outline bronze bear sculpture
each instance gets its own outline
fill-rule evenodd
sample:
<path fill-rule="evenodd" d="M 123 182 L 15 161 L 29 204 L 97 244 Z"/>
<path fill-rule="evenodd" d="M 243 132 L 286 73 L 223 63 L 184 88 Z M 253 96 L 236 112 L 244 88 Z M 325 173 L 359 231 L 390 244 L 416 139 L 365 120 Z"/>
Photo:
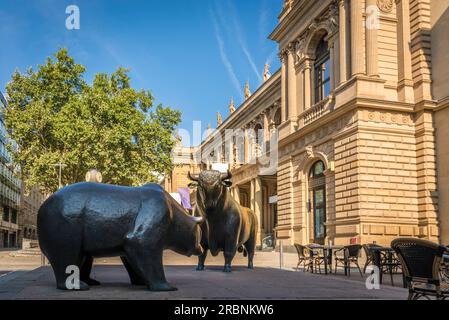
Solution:
<path fill-rule="evenodd" d="M 220 251 L 224 252 L 225 262 L 223 272 L 231 272 L 231 263 L 237 251 L 243 251 L 248 257 L 248 268 L 253 269 L 253 258 L 255 253 L 258 224 L 257 217 L 251 209 L 242 206 L 234 200 L 228 189 L 232 184 L 230 180 L 232 176 L 230 172 L 224 173 L 213 170 L 202 171 L 199 175 L 188 174 L 189 180 L 195 181 L 188 186 L 197 189 L 196 196 L 196 203 L 194 211 L 194 216 L 203 217 L 205 221 L 201 224 L 202 232 L 201 244 L 203 248 L 203 254 L 199 256 L 199 260 L 197 270 L 204 270 L 204 265 L 208 250 L 210 250 L 212 255 L 216 256 Z"/>
<path fill-rule="evenodd" d="M 177 289 L 166 282 L 162 261 L 163 249 L 169 249 L 188 256 L 202 254 L 200 219 L 190 216 L 175 200 L 157 184 L 148 184 L 141 187 L 126 187 L 86 182 L 71 185 L 61 189 L 48 198 L 39 209 L 37 223 L 40 247 L 52 266 L 56 279 L 57 289 L 68 289 L 66 283 L 67 276 L 66 269 L 69 265 L 79 267 L 80 280 L 78 289 L 87 290 L 90 285 L 98 285 L 99 282 L 90 278 L 93 258 L 120 256 L 129 275 L 132 285 L 146 285 L 150 291 L 169 291 Z"/>

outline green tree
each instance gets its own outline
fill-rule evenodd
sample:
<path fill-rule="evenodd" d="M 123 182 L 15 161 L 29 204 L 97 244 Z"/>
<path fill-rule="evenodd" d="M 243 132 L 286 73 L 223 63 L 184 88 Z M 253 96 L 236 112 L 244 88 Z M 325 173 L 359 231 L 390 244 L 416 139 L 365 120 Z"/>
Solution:
<path fill-rule="evenodd" d="M 60 162 L 65 164 L 62 176 L 62 183 L 67 184 L 83 181 L 87 170 L 94 168 L 102 172 L 104 182 L 125 185 L 138 185 L 157 180 L 158 176 L 169 172 L 173 166 L 170 153 L 175 144 L 174 133 L 181 116 L 180 112 L 161 105 L 153 106 L 154 99 L 149 91 L 137 91 L 131 87 L 127 69 L 119 68 L 110 75 L 101 73 L 96 75 L 91 86 L 82 79 L 86 68 L 75 62 L 65 48 L 55 54 L 55 60 L 49 57 L 44 65 L 40 65 L 35 73 L 31 68 L 24 74 L 17 71 L 12 75 L 12 80 L 7 86 L 7 92 L 10 98 L 9 105 L 4 114 L 6 126 L 11 137 L 18 145 L 17 150 L 10 149 L 15 163 L 20 166 L 22 178 L 30 185 L 39 185 L 45 192 L 54 192 L 58 187 L 58 170 L 53 165 Z"/>

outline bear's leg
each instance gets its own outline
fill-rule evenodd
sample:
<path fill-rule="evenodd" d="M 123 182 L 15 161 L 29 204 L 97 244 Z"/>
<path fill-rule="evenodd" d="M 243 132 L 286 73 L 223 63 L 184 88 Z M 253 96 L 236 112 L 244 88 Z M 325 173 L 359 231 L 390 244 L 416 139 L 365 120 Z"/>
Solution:
<path fill-rule="evenodd" d="M 150 291 L 174 291 L 178 289 L 169 284 L 166 280 L 162 262 L 162 253 L 163 251 L 161 247 L 156 248 L 152 248 L 139 240 L 138 238 L 128 238 L 128 242 L 125 246 L 126 259 L 127 259 L 132 269 L 141 274 L 144 281 Z"/>
<path fill-rule="evenodd" d="M 198 258 L 198 264 L 196 270 L 199 271 L 203 271 L 205 267 L 205 261 L 207 256 L 208 250 L 208 248 L 207 247 L 203 247 L 203 252 Z"/>
<path fill-rule="evenodd" d="M 122 256 L 121 259 L 127 271 L 132 285 L 145 285 L 145 281 L 144 280 L 131 266 L 127 258 Z"/>
<path fill-rule="evenodd" d="M 90 277 L 91 272 L 94 259 L 92 258 L 94 257 L 87 255 L 89 256 L 86 256 L 80 270 L 80 279 L 84 282 L 90 286 L 95 286 L 100 285 L 100 282 L 91 278 Z"/>
<path fill-rule="evenodd" d="M 80 253 L 75 252 L 71 252 L 67 251 L 61 252 L 58 256 L 46 255 L 53 269 L 55 276 L 56 280 L 57 288 L 63 290 L 89 290 L 89 286 L 85 282 L 81 280 L 80 267 L 83 259 L 80 255 Z"/>

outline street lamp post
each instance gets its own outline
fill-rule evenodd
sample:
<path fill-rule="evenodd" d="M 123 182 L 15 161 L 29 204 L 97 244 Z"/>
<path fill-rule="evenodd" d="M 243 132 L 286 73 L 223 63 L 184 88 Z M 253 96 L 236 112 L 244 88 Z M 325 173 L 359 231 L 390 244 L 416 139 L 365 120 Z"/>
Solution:
<path fill-rule="evenodd" d="M 54 165 L 52 166 L 59 167 L 59 189 L 63 188 L 62 187 L 62 168 L 67 166 L 67 165 L 60 162 L 56 164 L 52 164 Z"/>

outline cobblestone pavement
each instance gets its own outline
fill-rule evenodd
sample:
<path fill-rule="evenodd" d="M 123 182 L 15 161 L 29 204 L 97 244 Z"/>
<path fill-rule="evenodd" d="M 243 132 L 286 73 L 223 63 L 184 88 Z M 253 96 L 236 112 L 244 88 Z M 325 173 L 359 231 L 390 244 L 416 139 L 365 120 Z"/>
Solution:
<path fill-rule="evenodd" d="M 195 271 L 196 257 L 187 258 L 167 251 L 164 257 L 165 270 L 168 281 L 178 287 L 179 291 L 157 293 L 146 291 L 144 286 L 131 286 L 125 270 L 118 259 L 97 259 L 93 272 L 93 277 L 102 282 L 102 285 L 83 292 L 68 292 L 55 289 L 53 272 L 49 266 L 40 267 L 40 257 L 5 257 L 3 252 L 0 256 L 0 270 L 11 270 L 0 275 L 0 299 L 236 299 L 241 298 L 258 299 L 404 299 L 407 295 L 407 290 L 400 288 L 400 280 L 396 275 L 395 282 L 397 287 L 391 287 L 387 276 L 380 290 L 368 290 L 365 286 L 366 276 L 362 277 L 354 270 L 350 277 L 346 277 L 341 273 L 337 275 L 324 275 L 292 270 L 296 263 L 296 255 L 284 253 L 284 268 L 279 270 L 279 254 L 274 252 L 257 252 L 255 259 L 255 270 L 246 269 L 246 259 L 240 256 L 236 257 L 232 274 L 222 273 L 223 256 L 209 257 L 206 261 L 206 270 L 202 272 Z M 6 261 L 12 264 L 5 266 Z"/>

